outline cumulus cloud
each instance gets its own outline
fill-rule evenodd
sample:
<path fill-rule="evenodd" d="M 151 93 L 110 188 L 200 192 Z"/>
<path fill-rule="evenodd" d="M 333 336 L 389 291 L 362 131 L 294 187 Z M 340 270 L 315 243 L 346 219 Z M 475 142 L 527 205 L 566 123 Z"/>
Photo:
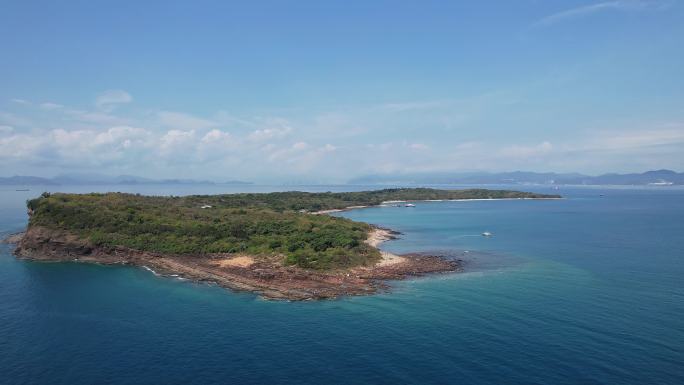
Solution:
<path fill-rule="evenodd" d="M 18 133 L 0 139 L 0 159 L 21 161 L 27 163 L 39 164 L 44 161 L 57 166 L 76 166 L 80 165 L 91 166 L 107 164 L 136 161 L 135 151 L 149 147 L 151 135 L 148 131 L 141 128 L 118 126 L 103 130 L 76 130 L 56 129 L 45 132 L 37 132 L 28 134 Z"/>
<path fill-rule="evenodd" d="M 227 132 L 222 131 L 217 129 L 213 129 L 205 134 L 202 138 L 201 142 L 204 144 L 223 144 L 231 142 L 232 138 L 230 134 Z"/>
<path fill-rule="evenodd" d="M 93 144 L 97 146 L 114 144 L 122 146 L 124 148 L 130 148 L 135 144 L 143 147 L 147 147 L 153 135 L 150 131 L 142 128 L 127 126 L 115 126 L 97 134 L 96 135 L 93 140 Z"/>
<path fill-rule="evenodd" d="M 234 153 L 239 143 L 238 139 L 233 137 L 230 133 L 217 129 L 212 129 L 202 136 L 197 146 L 197 155 L 199 159 L 205 161 L 225 158 Z"/>
<path fill-rule="evenodd" d="M 110 172 L 128 167 L 127 172 L 147 176 L 159 176 L 159 171 L 178 177 L 217 179 L 227 177 L 226 170 L 234 177 L 249 179 L 274 177 L 323 176 L 339 181 L 365 173 L 476 170 L 552 169 L 558 171 L 585 171 L 599 164 L 633 165 L 634 169 L 661 162 L 663 167 L 684 162 L 684 124 L 675 123 L 617 129 L 613 127 L 577 132 L 576 140 L 547 140 L 528 135 L 518 138 L 487 138 L 470 129 L 462 132 L 452 126 L 438 134 L 422 135 L 423 128 L 414 130 L 396 129 L 396 124 L 405 123 L 411 109 L 430 108 L 430 116 L 441 114 L 441 106 L 426 104 L 395 106 L 385 109 L 373 107 L 370 115 L 332 113 L 309 116 L 239 117 L 220 112 L 207 117 L 163 110 L 123 116 L 119 111 L 33 104 L 28 108 L 15 106 L 12 112 L 0 112 L 0 162 L 9 170 L 13 164 L 32 165 L 41 171 L 47 165 L 68 170 L 77 169 Z M 440 120 L 434 119 L 409 123 L 418 127 L 431 127 Z M 388 119 L 398 110 L 403 111 L 400 121 Z M 372 120 L 383 113 L 388 120 Z"/>
<path fill-rule="evenodd" d="M 22 134 L 17 134 L 4 137 L 0 137 L 0 158 L 5 162 L 14 160 L 15 161 L 35 162 L 36 161 L 42 159 L 42 152 L 49 143 L 48 137 L 43 136 L 37 137 L 32 135 Z"/>
<path fill-rule="evenodd" d="M 101 164 L 109 161 L 122 159 L 127 155 L 131 155 L 135 149 L 150 148 L 152 135 L 145 129 L 127 126 L 115 126 L 103 131 L 97 130 L 70 130 L 59 129 L 53 130 L 48 134 L 52 141 L 49 145 L 62 159 L 71 162 L 85 161 L 94 164 Z M 125 161 L 132 161 L 135 159 L 125 159 Z"/>
<path fill-rule="evenodd" d="M 179 158 L 179 160 L 186 157 L 186 152 L 194 146 L 196 130 L 190 130 L 186 131 L 180 130 L 168 130 L 160 139 L 159 144 L 160 154 L 164 156 L 173 156 Z"/>
<path fill-rule="evenodd" d="M 264 126 L 251 132 L 247 138 L 252 141 L 257 142 L 265 142 L 270 140 L 281 139 L 287 136 L 292 132 L 292 128 L 287 120 L 281 119 L 269 119 L 262 123 Z"/>

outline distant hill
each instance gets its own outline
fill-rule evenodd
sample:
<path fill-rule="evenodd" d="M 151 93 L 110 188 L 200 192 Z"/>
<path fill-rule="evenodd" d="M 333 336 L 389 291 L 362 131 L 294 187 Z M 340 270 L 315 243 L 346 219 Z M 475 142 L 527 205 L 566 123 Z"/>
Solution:
<path fill-rule="evenodd" d="M 592 178 L 593 184 L 605 184 L 626 185 L 667 184 L 680 185 L 684 184 L 684 173 L 678 173 L 671 170 L 655 170 L 637 174 L 607 174 Z"/>
<path fill-rule="evenodd" d="M 23 185 L 57 185 L 59 184 L 50 179 L 32 176 L 14 176 L 10 177 L 0 177 L 0 185 Z"/>
<path fill-rule="evenodd" d="M 185 179 L 165 179 L 159 180 L 129 175 L 112 176 L 96 174 L 64 174 L 51 178 L 47 178 L 31 176 L 22 176 L 0 177 L 0 185 L 17 185 L 21 186 L 40 185 L 50 186 L 51 185 L 127 185 L 150 184 L 216 184 L 212 181 Z M 237 181 L 228 181 L 221 184 L 251 184 L 251 182 Z"/>
<path fill-rule="evenodd" d="M 592 176 L 576 173 L 547 173 L 525 172 L 520 171 L 499 173 L 427 173 L 370 175 L 350 180 L 348 184 L 532 184 L 555 185 L 684 185 L 684 173 L 680 173 L 670 170 L 657 170 L 640 173 L 618 174 L 614 173 L 597 176 Z"/>

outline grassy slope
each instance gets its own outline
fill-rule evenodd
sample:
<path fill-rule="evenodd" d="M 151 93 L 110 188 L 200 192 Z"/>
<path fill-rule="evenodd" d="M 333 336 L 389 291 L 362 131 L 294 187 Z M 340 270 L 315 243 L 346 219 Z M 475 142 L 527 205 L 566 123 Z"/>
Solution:
<path fill-rule="evenodd" d="M 495 190 L 388 189 L 368 192 L 336 193 L 311 193 L 295 192 L 176 197 L 152 197 L 119 193 L 97 194 L 48 194 L 28 202 L 28 207 L 34 211 L 29 224 L 70 231 L 90 240 L 93 244 L 101 246 L 123 246 L 140 250 L 179 254 L 232 253 L 242 252 L 257 255 L 283 254 L 287 263 L 309 268 L 325 269 L 370 264 L 379 259 L 379 251 L 364 244 L 370 225 L 341 218 L 301 213 L 300 210 L 314 211 L 360 205 L 375 205 L 388 200 L 503 198 L 531 198 L 548 197 L 537 194 Z M 201 205 L 212 205 L 211 209 L 201 209 Z"/>

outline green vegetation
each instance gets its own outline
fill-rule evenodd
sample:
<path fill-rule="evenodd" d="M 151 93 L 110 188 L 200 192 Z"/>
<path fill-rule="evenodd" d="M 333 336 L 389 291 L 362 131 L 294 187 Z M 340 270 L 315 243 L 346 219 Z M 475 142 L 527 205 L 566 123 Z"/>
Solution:
<path fill-rule="evenodd" d="M 531 198 L 550 197 L 545 195 L 498 190 L 385 189 L 376 191 L 335 193 L 314 193 L 294 192 L 175 197 L 155 197 L 118 193 L 96 194 L 45 194 L 26 203 L 33 213 L 28 226 L 42 226 L 70 231 L 98 246 L 121 246 L 139 250 L 176 254 L 245 253 L 256 255 L 284 255 L 286 263 L 308 268 L 325 269 L 369 264 L 380 259 L 379 251 L 363 243 L 371 226 L 367 224 L 325 215 L 313 215 L 302 212 L 341 208 L 362 205 L 376 205 L 389 200 L 464 199 L 487 198 Z"/>

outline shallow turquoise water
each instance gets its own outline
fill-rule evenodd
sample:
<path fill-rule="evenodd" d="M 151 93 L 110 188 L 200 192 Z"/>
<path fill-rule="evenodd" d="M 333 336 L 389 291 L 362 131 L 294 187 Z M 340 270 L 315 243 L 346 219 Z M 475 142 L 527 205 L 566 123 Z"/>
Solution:
<path fill-rule="evenodd" d="M 306 383 L 433 384 L 456 383 L 483 384 L 684 384 L 684 189 L 569 189 L 560 190 L 568 199 L 553 201 L 419 202 L 415 208 L 373 208 L 342 213 L 347 217 L 401 230 L 401 239 L 384 244 L 385 249 L 398 252 L 423 251 L 446 253 L 466 259 L 466 272 L 394 283 L 392 293 L 332 301 L 297 303 L 264 301 L 248 293 L 234 293 L 216 287 L 157 277 L 142 269 L 88 265 L 31 263 L 14 260 L 4 245 L 0 249 L 0 383 L 88 384 L 97 383 Z M 34 192 L 0 191 L 0 234 L 18 230 L 25 224 L 23 201 Z M 165 186 L 163 190 L 141 191 L 174 194 L 221 191 L 180 190 Z M 83 186 L 75 190 L 108 189 L 102 186 Z M 251 186 L 255 192 L 280 188 Z M 484 230 L 495 234 L 491 238 L 479 236 Z"/>

